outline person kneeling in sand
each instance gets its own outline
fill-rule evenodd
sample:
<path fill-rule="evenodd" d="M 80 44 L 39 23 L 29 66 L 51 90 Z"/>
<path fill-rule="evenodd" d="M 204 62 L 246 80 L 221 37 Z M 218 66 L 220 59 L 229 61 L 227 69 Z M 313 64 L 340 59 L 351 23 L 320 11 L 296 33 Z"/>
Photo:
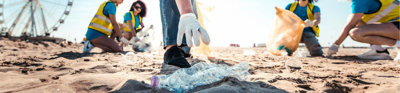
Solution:
<path fill-rule="evenodd" d="M 122 48 L 118 45 L 118 43 L 114 41 L 115 37 L 117 37 L 117 36 L 121 37 L 121 34 L 120 29 L 117 22 L 116 21 L 115 12 L 116 14 L 116 7 L 124 1 L 122 0 L 111 0 L 103 3 L 100 6 L 94 17 L 91 21 L 89 25 L 88 29 L 86 33 L 86 40 L 84 43 L 84 53 L 89 53 L 94 46 L 98 47 L 102 49 L 106 52 L 121 52 Z"/>
<path fill-rule="evenodd" d="M 124 22 L 122 25 L 123 30 L 124 32 L 122 34 L 123 37 L 121 39 L 122 42 L 120 44 L 122 47 L 124 44 L 128 44 L 128 40 L 129 41 L 132 39 L 134 39 L 135 42 L 140 40 L 136 37 L 137 32 L 141 31 L 144 26 L 142 18 L 146 16 L 146 10 L 147 10 L 145 5 L 144 2 L 140 1 L 133 2 L 133 3 L 130 8 L 130 11 L 125 14 L 124 17 Z"/>
<path fill-rule="evenodd" d="M 305 44 L 307 48 L 310 52 L 311 56 L 322 56 L 323 52 L 322 53 L 322 48 L 319 43 L 316 37 L 320 36 L 319 35 L 319 29 L 318 25 L 320 22 L 320 9 L 319 7 L 312 4 L 312 3 L 316 1 L 313 0 L 296 0 L 295 2 L 287 5 L 285 9 L 291 11 L 301 18 L 306 24 L 306 28 L 304 28 L 301 40 L 301 42 L 305 43 Z"/>
<path fill-rule="evenodd" d="M 397 0 L 350 0 L 352 3 L 352 14 L 349 15 L 346 26 L 343 29 L 341 34 L 334 44 L 329 48 L 328 53 L 328 57 L 338 52 L 339 45 L 345 40 L 348 35 L 354 40 L 359 42 L 371 44 L 373 49 L 365 53 L 358 56 L 359 58 L 368 59 L 391 59 L 388 51 L 379 45 L 386 45 L 398 47 L 400 46 L 400 32 L 399 28 L 400 14 L 399 16 L 400 9 L 400 5 L 399 7 L 400 2 Z M 397 56 L 394 60 L 400 60 L 400 51 L 396 51 L 398 52 Z"/>

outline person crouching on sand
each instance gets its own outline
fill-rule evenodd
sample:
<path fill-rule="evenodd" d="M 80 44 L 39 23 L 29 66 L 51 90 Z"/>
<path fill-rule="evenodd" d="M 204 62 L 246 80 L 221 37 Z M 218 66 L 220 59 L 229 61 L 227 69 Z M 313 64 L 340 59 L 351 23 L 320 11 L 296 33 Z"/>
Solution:
<path fill-rule="evenodd" d="M 306 28 L 304 28 L 301 40 L 301 42 L 305 43 L 306 46 L 309 51 L 311 56 L 321 56 L 323 55 L 322 48 L 318 41 L 316 37 L 320 36 L 319 35 L 319 29 L 318 25 L 320 22 L 320 9 L 319 7 L 312 4 L 313 3 L 317 1 L 313 0 L 295 0 L 295 2 L 293 3 L 288 4 L 285 9 L 291 11 L 301 18 L 306 24 Z"/>
<path fill-rule="evenodd" d="M 134 39 L 134 41 L 138 41 L 139 40 L 136 36 L 136 33 L 142 30 L 143 27 L 144 29 L 143 20 L 142 18 L 146 16 L 146 14 L 147 10 L 145 5 L 143 1 L 138 0 L 131 5 L 130 10 L 130 11 L 125 14 L 124 17 L 123 30 L 124 32 L 122 34 L 123 38 L 121 38 L 127 40 L 125 42 L 126 43 L 132 39 Z M 124 43 L 122 43 L 122 41 L 120 45 L 122 46 Z M 123 42 L 125 41 L 123 39 Z"/>
<path fill-rule="evenodd" d="M 372 49 L 365 53 L 358 56 L 359 58 L 366 59 L 391 59 L 388 51 L 379 45 L 386 45 L 398 47 L 400 46 L 400 32 L 399 28 L 400 14 L 399 16 L 400 10 L 400 1 L 396 0 L 347 0 L 352 2 L 352 13 L 348 17 L 347 23 L 343 29 L 341 34 L 333 45 L 329 48 L 328 52 L 328 56 L 335 54 L 338 52 L 339 45 L 349 36 L 354 40 L 359 42 L 371 44 Z M 398 52 L 397 56 L 394 60 L 400 60 L 400 51 L 396 51 Z"/>
<path fill-rule="evenodd" d="M 89 53 L 93 47 L 98 47 L 102 49 L 106 52 L 121 52 L 122 48 L 118 45 L 119 44 L 113 40 L 118 36 L 121 37 L 120 29 L 116 21 L 116 16 L 115 18 L 116 11 L 116 7 L 124 1 L 122 0 L 110 0 L 101 4 L 95 15 L 91 21 L 89 25 L 88 29 L 86 33 L 86 40 L 84 43 L 84 53 Z"/>

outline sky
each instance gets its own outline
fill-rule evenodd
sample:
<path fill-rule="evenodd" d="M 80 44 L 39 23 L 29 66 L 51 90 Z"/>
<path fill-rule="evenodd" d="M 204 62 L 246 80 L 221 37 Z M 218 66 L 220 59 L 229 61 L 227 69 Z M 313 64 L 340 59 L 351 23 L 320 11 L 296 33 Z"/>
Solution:
<path fill-rule="evenodd" d="M 198 0 L 211 6 L 215 6 L 215 10 L 209 15 L 210 20 L 205 26 L 211 38 L 211 46 L 229 46 L 229 44 L 239 44 L 243 47 L 251 47 L 255 43 L 265 43 L 268 35 L 268 31 L 272 30 L 273 26 L 272 26 L 276 16 L 274 7 L 284 8 L 288 4 L 295 0 Z M 320 0 L 315 5 L 319 6 L 321 10 L 320 38 L 318 38 L 322 46 L 329 46 L 336 40 L 345 24 L 347 16 L 351 13 L 351 2 L 340 2 L 337 0 Z M 106 0 L 74 0 L 74 4 L 71 10 L 71 12 L 64 24 L 60 25 L 59 31 L 52 33 L 52 36 L 64 38 L 70 41 L 76 42 L 74 41 L 80 42 L 85 35 L 89 23 L 101 3 Z M 153 24 L 155 28 L 154 30 L 156 39 L 154 42 L 162 42 L 162 31 L 159 4 L 159 0 L 142 0 L 146 3 L 148 10 L 148 14 L 143 20 L 144 24 L 147 25 Z M 117 22 L 122 22 L 124 13 L 128 12 L 129 8 L 134 0 L 124 0 L 124 3 L 118 6 L 117 11 Z M 368 44 L 358 43 L 347 37 L 343 45 L 348 46 L 368 46 Z"/>

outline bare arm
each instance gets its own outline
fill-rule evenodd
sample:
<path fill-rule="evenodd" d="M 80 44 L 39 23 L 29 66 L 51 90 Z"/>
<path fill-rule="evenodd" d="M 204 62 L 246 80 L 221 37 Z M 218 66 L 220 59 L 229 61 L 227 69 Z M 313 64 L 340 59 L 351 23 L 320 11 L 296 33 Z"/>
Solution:
<path fill-rule="evenodd" d="M 132 31 L 130 32 L 133 37 L 136 37 L 136 30 L 133 26 L 132 24 L 133 24 L 131 20 L 127 20 L 128 26 L 128 28 Z M 130 37 L 129 39 L 131 39 Z M 133 20 L 134 20 L 134 19 L 133 18 Z"/>
<path fill-rule="evenodd" d="M 361 19 L 364 14 L 362 13 L 354 13 L 356 14 L 352 14 L 348 16 L 348 20 L 346 25 L 343 29 L 340 36 L 339 37 L 336 41 L 335 43 L 336 45 L 340 45 L 347 37 L 349 35 L 349 31 L 354 28 L 356 27 L 357 23 L 358 23 L 363 20 L 361 20 Z"/>
<path fill-rule="evenodd" d="M 142 21 L 140 24 L 143 30 L 144 26 L 143 22 Z"/>
<path fill-rule="evenodd" d="M 192 8 L 191 1 L 192 0 L 176 0 L 177 5 L 178 9 L 179 10 L 181 15 L 183 14 L 190 13 L 194 13 Z"/>
<path fill-rule="evenodd" d="M 314 22 L 314 26 L 318 25 L 319 24 L 321 20 L 320 15 L 320 13 L 315 13 L 314 16 L 315 20 L 312 22 Z"/>
<path fill-rule="evenodd" d="M 111 22 L 111 23 L 113 27 L 114 33 L 117 33 L 113 36 L 110 37 L 113 39 L 114 39 L 116 34 L 117 36 L 121 37 L 120 29 L 118 23 L 117 24 L 115 15 L 109 14 L 109 15 Z"/>

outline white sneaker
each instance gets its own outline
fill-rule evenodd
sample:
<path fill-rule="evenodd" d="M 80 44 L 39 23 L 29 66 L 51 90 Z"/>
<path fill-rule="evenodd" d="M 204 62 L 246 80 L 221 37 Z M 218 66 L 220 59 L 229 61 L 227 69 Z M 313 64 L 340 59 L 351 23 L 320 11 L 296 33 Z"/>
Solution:
<path fill-rule="evenodd" d="M 359 58 L 364 59 L 379 60 L 383 60 L 392 59 L 390 55 L 389 54 L 389 53 L 384 52 L 386 53 L 379 53 L 374 49 L 373 48 L 367 52 L 364 53 L 358 56 Z"/>
<path fill-rule="evenodd" d="M 83 53 L 89 53 L 94 47 L 89 40 L 86 40 L 84 43 L 84 48 Z"/>
<path fill-rule="evenodd" d="M 400 51 L 399 47 L 396 47 L 397 54 L 395 58 L 394 57 L 394 61 L 400 61 Z"/>

